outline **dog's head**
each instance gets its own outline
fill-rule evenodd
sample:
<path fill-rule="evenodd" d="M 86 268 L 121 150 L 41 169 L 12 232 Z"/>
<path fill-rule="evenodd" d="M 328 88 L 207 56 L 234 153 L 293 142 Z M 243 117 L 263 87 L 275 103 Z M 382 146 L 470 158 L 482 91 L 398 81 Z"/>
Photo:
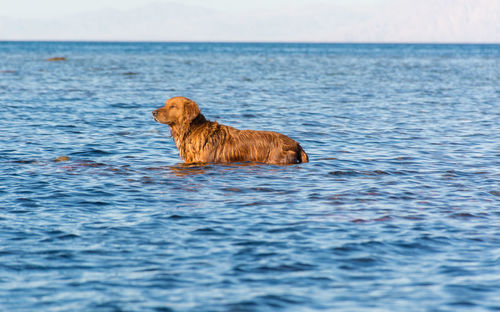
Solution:
<path fill-rule="evenodd" d="M 167 124 L 172 127 L 173 126 L 183 127 L 187 126 L 200 114 L 200 110 L 197 104 L 193 101 L 187 98 L 183 97 L 173 97 L 166 101 L 164 106 L 152 112 L 154 120 L 161 123 Z"/>

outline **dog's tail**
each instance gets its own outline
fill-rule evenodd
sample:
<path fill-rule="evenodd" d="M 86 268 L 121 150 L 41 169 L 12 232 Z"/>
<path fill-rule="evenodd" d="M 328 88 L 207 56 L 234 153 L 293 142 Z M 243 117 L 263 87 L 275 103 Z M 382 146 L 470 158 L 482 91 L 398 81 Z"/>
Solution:
<path fill-rule="evenodd" d="M 309 162 L 309 160 L 308 156 L 301 146 L 299 145 L 298 153 L 298 157 L 299 163 L 304 163 Z"/>

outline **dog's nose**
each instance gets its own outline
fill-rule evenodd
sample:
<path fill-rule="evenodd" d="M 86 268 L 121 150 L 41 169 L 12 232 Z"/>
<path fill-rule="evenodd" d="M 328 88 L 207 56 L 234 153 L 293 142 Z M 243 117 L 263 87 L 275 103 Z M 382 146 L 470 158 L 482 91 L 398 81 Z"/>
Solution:
<path fill-rule="evenodd" d="M 158 110 L 154 110 L 152 113 L 155 118 L 158 114 Z"/>

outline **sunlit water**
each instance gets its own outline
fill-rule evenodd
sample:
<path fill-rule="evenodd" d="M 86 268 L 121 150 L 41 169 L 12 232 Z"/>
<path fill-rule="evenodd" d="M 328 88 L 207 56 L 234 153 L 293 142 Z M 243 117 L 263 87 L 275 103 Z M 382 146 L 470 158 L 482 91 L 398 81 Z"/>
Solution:
<path fill-rule="evenodd" d="M 292 44 L 0 43 L 0 311 L 318 311 L 500 311 L 500 45 L 320 45 Z M 163 105 L 167 97 L 184 95 L 198 102 L 206 118 L 239 128 L 279 131 L 300 142 L 310 156 L 310 163 L 287 166 L 251 164 L 183 166 L 166 125 L 153 122 L 151 111 Z M 66 61 L 46 62 L 49 57 L 67 57 Z"/>

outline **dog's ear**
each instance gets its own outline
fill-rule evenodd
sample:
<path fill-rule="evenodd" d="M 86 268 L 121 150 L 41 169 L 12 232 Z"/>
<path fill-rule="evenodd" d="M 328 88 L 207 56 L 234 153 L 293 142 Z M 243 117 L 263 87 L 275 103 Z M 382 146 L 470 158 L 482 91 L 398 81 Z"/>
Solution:
<path fill-rule="evenodd" d="M 198 106 L 194 101 L 188 100 L 188 101 L 184 103 L 184 115 L 186 119 L 187 124 L 191 123 L 200 113 L 200 110 Z"/>

